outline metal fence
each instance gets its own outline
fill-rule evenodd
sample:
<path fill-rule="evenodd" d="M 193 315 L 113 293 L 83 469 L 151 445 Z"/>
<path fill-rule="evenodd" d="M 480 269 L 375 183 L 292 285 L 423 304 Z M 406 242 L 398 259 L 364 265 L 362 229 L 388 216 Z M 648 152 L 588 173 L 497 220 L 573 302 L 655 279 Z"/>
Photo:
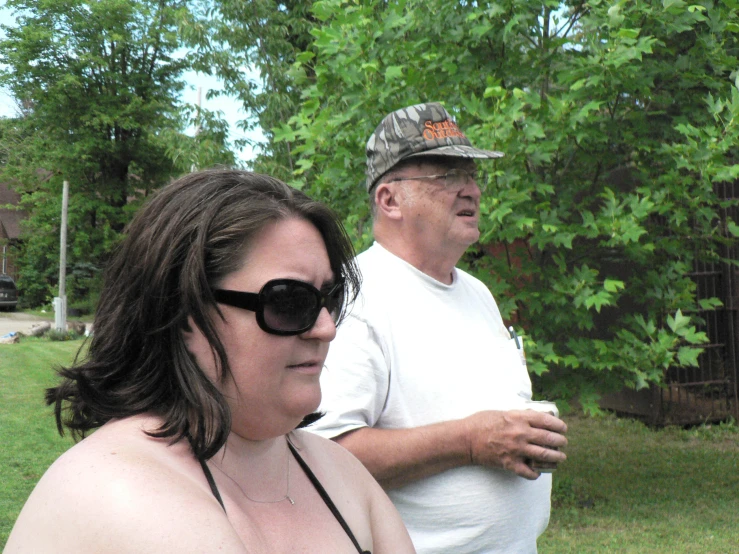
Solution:
<path fill-rule="evenodd" d="M 732 416 L 739 421 L 739 371 L 737 353 L 739 342 L 739 273 L 733 264 L 723 262 L 714 263 L 700 259 L 699 251 L 691 275 L 697 286 L 696 294 L 698 299 L 718 297 L 724 305 L 713 310 L 700 311 L 698 315 L 705 321 L 703 328 L 710 340 L 699 358 L 699 368 L 671 368 L 666 377 L 667 388 L 661 390 L 658 417 L 659 422 L 687 424 L 725 419 Z M 719 225 L 725 238 L 731 236 L 727 226 L 729 220 L 739 223 L 739 208 L 731 206 L 722 210 Z M 739 183 L 717 183 L 715 191 L 718 197 L 725 200 L 739 199 Z M 739 261 L 739 247 L 734 240 L 720 246 L 723 259 Z"/>
<path fill-rule="evenodd" d="M 649 389 L 640 391 L 624 391 L 604 398 L 601 406 L 623 413 L 639 416 L 654 425 L 676 424 L 688 425 L 725 420 L 732 417 L 739 422 L 739 270 L 730 263 L 704 260 L 698 250 L 691 278 L 696 282 L 696 299 L 719 298 L 724 305 L 715 309 L 697 311 L 697 315 L 704 320 L 701 328 L 709 338 L 709 344 L 702 345 L 705 351 L 699 356 L 699 367 L 672 367 L 665 374 L 665 387 L 653 386 Z M 725 200 L 739 199 L 739 182 L 717 184 L 715 190 L 718 197 Z M 729 220 L 739 223 L 739 208 L 731 206 L 722 210 L 719 224 L 725 237 L 731 236 L 727 226 Z M 735 239 L 720 246 L 723 259 L 739 261 L 739 245 Z"/>

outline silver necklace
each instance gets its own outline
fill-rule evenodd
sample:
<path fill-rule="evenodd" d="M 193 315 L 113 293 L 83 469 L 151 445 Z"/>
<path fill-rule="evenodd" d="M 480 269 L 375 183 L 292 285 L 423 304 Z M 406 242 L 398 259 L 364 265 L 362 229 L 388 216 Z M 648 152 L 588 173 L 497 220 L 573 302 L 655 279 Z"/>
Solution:
<path fill-rule="evenodd" d="M 246 498 L 254 503 L 267 504 L 273 504 L 288 500 L 292 506 L 296 503 L 294 501 L 290 495 L 290 453 L 286 441 L 286 446 L 288 449 L 287 455 L 286 482 L 287 482 L 285 495 L 278 499 L 274 500 L 260 500 L 250 497 L 237 482 L 218 466 L 218 469 L 235 484 Z"/>

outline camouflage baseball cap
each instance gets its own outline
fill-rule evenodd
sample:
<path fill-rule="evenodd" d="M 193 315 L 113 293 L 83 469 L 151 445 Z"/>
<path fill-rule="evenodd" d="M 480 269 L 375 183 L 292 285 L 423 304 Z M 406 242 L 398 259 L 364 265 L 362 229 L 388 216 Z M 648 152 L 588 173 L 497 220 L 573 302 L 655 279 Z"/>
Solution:
<path fill-rule="evenodd" d="M 407 107 L 393 112 L 384 118 L 369 138 L 366 148 L 366 185 L 368 193 L 380 177 L 402 160 L 411 157 L 431 155 L 471 158 L 499 158 L 505 155 L 501 152 L 475 149 L 440 103 L 427 103 Z"/>

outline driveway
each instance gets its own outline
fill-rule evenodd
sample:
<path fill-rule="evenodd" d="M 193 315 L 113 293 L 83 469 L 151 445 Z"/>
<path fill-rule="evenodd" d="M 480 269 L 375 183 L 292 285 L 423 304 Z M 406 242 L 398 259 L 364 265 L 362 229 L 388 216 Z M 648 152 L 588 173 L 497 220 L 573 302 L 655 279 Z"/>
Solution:
<path fill-rule="evenodd" d="M 0 336 L 13 332 L 20 332 L 28 335 L 32 325 L 42 321 L 47 321 L 54 325 L 54 314 L 50 312 L 49 317 L 45 318 L 34 315 L 26 314 L 22 312 L 14 312 L 0 311 Z"/>

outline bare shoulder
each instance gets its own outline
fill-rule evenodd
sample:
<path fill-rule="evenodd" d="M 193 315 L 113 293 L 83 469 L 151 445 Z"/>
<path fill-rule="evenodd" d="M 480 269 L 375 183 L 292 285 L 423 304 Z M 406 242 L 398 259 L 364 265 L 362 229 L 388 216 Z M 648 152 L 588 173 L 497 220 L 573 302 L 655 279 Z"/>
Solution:
<path fill-rule="evenodd" d="M 360 536 L 371 536 L 372 552 L 376 554 L 391 553 L 395 554 L 415 552 L 409 536 L 396 509 L 385 492 L 360 461 L 350 452 L 336 442 L 299 429 L 291 434 L 291 441 L 324 487 L 336 505 L 341 506 L 341 512 L 360 539 L 360 543 L 367 544 Z"/>
<path fill-rule="evenodd" d="M 187 444 L 173 444 L 149 437 L 143 429 L 155 429 L 156 419 L 137 417 L 108 423 L 57 459 L 40 480 L 23 509 L 9 537 L 5 552 L 73 552 L 80 553 L 106 551 L 147 553 L 166 551 L 189 552 L 219 550 L 236 553 L 245 552 L 219 505 L 209 492 L 206 481 Z"/>
<path fill-rule="evenodd" d="M 299 451 L 305 448 L 315 460 L 319 462 L 328 464 L 336 469 L 345 469 L 348 471 L 355 471 L 359 470 L 363 474 L 366 470 L 363 465 L 351 452 L 334 441 L 304 430 L 297 430 L 290 434 L 292 444 L 293 443 Z"/>
<path fill-rule="evenodd" d="M 334 441 L 304 430 L 298 430 L 291 433 L 291 441 L 301 455 L 320 479 L 324 475 L 328 476 L 332 482 L 340 482 L 343 490 L 348 491 L 365 501 L 371 500 L 378 495 L 385 496 L 384 491 L 362 463 L 350 451 Z"/>

